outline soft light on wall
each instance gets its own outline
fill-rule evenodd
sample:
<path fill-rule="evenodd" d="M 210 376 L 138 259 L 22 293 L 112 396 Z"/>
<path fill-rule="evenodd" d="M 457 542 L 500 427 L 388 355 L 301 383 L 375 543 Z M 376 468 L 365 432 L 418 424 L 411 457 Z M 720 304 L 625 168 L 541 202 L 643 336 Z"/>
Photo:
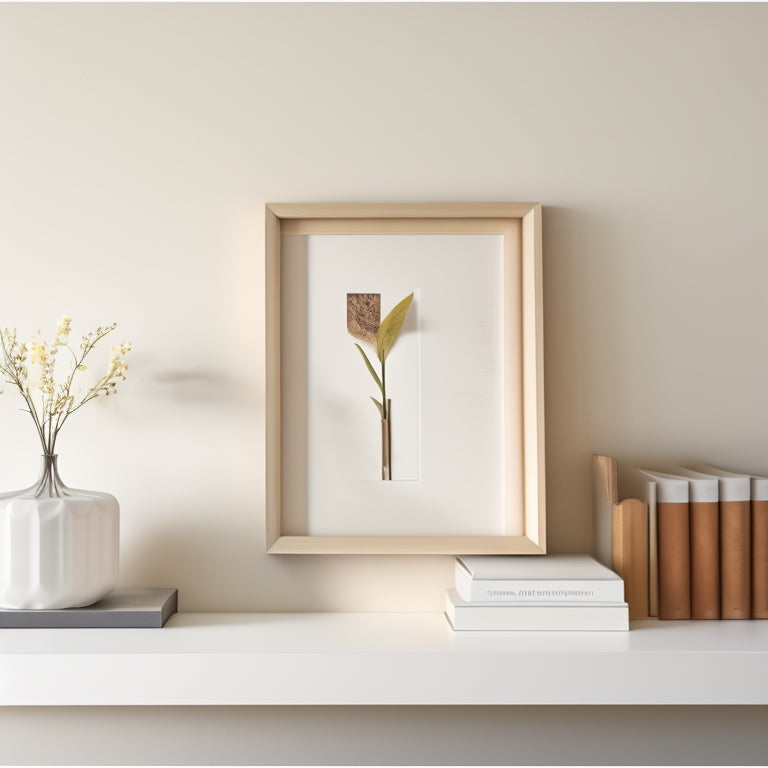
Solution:
<path fill-rule="evenodd" d="M 66 312 L 75 318 L 75 331 L 114 320 L 134 345 L 128 378 L 117 397 L 84 410 L 63 435 L 59 453 L 68 483 L 113 491 L 122 503 L 122 583 L 179 587 L 182 610 L 440 610 L 443 589 L 452 581 L 452 558 L 277 557 L 264 554 L 263 205 L 268 201 L 432 201 L 541 200 L 544 205 L 545 330 L 549 544 L 552 551 L 583 551 L 591 542 L 589 462 L 592 451 L 616 454 L 625 464 L 701 459 L 751 471 L 768 471 L 768 362 L 763 347 L 768 234 L 761 223 L 768 199 L 763 141 L 768 124 L 764 93 L 766 8 L 757 5 L 345 4 L 159 4 L 8 5 L 0 8 L 0 101 L 0 251 L 3 268 L 0 323 L 34 331 Z M 0 488 L 13 489 L 33 481 L 39 459 L 34 434 L 7 394 L 0 397 Z"/>

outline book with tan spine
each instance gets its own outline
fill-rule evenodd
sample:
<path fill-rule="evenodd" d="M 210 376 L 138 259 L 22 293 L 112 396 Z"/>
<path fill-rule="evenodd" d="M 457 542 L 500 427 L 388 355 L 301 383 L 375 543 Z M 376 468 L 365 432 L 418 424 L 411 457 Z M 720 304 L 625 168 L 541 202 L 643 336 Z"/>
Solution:
<path fill-rule="evenodd" d="M 716 477 L 681 468 L 680 474 L 688 478 L 689 488 L 691 580 L 691 619 L 719 619 L 721 614 L 720 569 L 719 492 L 719 484 Z"/>
<path fill-rule="evenodd" d="M 711 466 L 702 466 L 701 472 L 717 478 L 719 486 L 721 597 L 721 619 L 749 619 L 752 614 L 752 583 L 751 562 L 752 558 L 751 535 L 751 476 L 728 472 Z"/>
<path fill-rule="evenodd" d="M 658 581 L 658 568 L 657 489 L 655 480 L 645 477 L 640 473 L 643 483 L 643 497 L 648 509 L 648 609 L 650 617 L 658 617 L 658 602 L 659 598 Z"/>
<path fill-rule="evenodd" d="M 687 479 L 676 475 L 641 470 L 640 475 L 654 487 L 647 490 L 655 495 L 655 504 L 658 550 L 658 618 L 667 620 L 690 619 L 691 610 L 689 502 L 689 484 Z"/>
<path fill-rule="evenodd" d="M 756 619 L 768 619 L 768 477 L 751 476 L 752 534 L 752 617 Z"/>

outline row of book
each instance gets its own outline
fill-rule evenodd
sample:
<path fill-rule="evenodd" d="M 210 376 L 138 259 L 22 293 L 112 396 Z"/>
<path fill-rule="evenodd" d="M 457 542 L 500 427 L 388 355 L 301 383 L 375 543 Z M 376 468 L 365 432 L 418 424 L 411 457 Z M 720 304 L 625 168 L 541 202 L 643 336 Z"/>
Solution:
<path fill-rule="evenodd" d="M 768 619 L 768 479 L 729 472 L 713 467 L 702 467 L 700 471 L 681 469 L 671 474 L 639 469 L 643 497 L 616 503 L 616 486 L 606 471 L 615 473 L 615 462 L 610 457 L 596 456 L 596 546 L 599 559 L 617 570 L 625 580 L 631 617 L 656 616 L 660 619 Z M 610 501 L 610 517 L 605 501 Z"/>
<path fill-rule="evenodd" d="M 627 630 L 629 626 L 628 606 L 624 598 L 624 582 L 617 574 L 588 555 L 506 556 L 459 556 L 455 563 L 455 588 L 445 591 L 445 614 L 454 630 L 605 631 Z"/>

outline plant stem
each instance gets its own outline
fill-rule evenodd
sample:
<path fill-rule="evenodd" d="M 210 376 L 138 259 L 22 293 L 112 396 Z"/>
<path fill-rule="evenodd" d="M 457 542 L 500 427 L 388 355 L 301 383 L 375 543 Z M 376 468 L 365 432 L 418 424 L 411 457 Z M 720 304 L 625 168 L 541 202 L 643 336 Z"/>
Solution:
<path fill-rule="evenodd" d="M 385 360 L 381 360 L 381 367 L 382 397 L 382 419 L 381 423 L 382 429 L 382 479 L 387 481 L 391 480 L 391 435 L 390 412 L 390 402 L 387 397 L 386 392 L 386 369 Z"/>
<path fill-rule="evenodd" d="M 382 480 L 391 481 L 391 434 L 389 417 L 381 421 L 382 457 Z"/>
<path fill-rule="evenodd" d="M 388 419 L 389 415 L 389 406 L 387 398 L 386 389 L 386 373 L 385 362 L 383 359 L 381 362 L 381 371 L 382 393 L 383 419 Z"/>

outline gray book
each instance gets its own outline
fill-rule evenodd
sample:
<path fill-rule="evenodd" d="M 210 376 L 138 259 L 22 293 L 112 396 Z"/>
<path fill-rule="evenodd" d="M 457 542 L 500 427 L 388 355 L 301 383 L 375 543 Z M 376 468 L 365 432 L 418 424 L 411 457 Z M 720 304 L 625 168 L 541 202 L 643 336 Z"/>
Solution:
<path fill-rule="evenodd" d="M 101 600 L 87 607 L 52 610 L 18 609 L 0 609 L 0 628 L 162 628 L 177 608 L 178 593 L 176 589 L 168 588 L 115 590 Z"/>

